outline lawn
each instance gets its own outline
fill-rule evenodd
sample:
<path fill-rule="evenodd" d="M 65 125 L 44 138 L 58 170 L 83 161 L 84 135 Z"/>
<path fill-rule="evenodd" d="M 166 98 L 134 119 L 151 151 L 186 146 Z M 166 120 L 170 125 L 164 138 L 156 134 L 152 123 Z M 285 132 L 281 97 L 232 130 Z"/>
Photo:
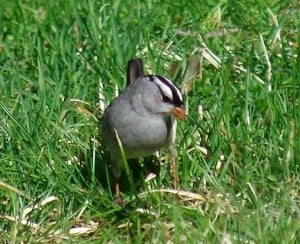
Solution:
<path fill-rule="evenodd" d="M 40 242 L 77 243 L 252 243 L 295 243 L 300 241 L 300 9 L 299 1 L 262 1 L 161 1 L 107 1 L 103 0 L 73 1 L 30 0 L 24 1 L 1 0 L 0 29 L 0 236 L 4 243 Z M 104 109 L 125 86 L 125 70 L 127 61 L 134 57 L 143 58 L 147 74 L 161 74 L 173 80 L 183 92 L 188 116 L 187 121 L 178 121 L 177 136 L 178 166 L 180 186 L 177 190 L 172 189 L 172 178 L 168 154 L 162 150 L 149 159 L 131 163 L 132 174 L 123 174 L 122 195 L 126 205 L 120 207 L 114 200 L 108 153 L 101 139 L 101 120 Z"/>

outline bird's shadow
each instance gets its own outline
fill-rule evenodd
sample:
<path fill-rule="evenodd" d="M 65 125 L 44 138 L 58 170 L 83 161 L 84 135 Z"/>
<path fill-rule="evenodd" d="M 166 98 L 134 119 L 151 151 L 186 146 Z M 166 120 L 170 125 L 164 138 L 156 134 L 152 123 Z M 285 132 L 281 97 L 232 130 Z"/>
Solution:
<path fill-rule="evenodd" d="M 133 187 L 137 192 L 144 187 L 145 179 L 150 173 L 154 173 L 158 177 L 160 170 L 160 163 L 158 159 L 154 155 L 141 159 L 132 159 L 128 160 L 128 164 L 130 171 L 130 175 L 127 175 L 125 170 L 123 167 L 119 183 L 121 192 L 127 194 L 132 194 Z M 90 160 L 83 165 L 82 173 L 85 179 L 89 179 L 96 178 L 99 184 L 103 189 L 103 190 L 111 193 L 111 195 L 114 195 L 114 184 L 115 180 L 111 171 L 110 158 L 110 154 L 106 146 L 102 144 L 101 148 L 98 148 L 92 162 L 92 160 Z M 131 182 L 133 182 L 134 186 L 130 186 Z"/>

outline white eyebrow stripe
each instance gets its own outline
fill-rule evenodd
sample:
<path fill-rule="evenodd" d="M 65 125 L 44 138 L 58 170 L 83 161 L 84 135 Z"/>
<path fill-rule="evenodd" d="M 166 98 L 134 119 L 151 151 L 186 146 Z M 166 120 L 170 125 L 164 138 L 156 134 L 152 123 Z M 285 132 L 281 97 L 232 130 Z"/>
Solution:
<path fill-rule="evenodd" d="M 173 84 L 170 80 L 164 77 L 164 79 L 165 79 L 171 83 L 173 87 L 177 94 L 177 95 L 182 102 L 183 100 L 183 98 L 181 93 L 177 86 Z"/>
<path fill-rule="evenodd" d="M 157 75 L 147 75 L 143 77 L 152 82 L 156 84 L 160 90 L 163 95 L 168 98 L 172 102 L 174 106 L 181 107 L 183 104 L 183 98 L 181 93 L 178 87 L 174 84 L 168 79 L 163 76 Z"/>
<path fill-rule="evenodd" d="M 181 93 L 177 86 L 175 85 L 174 84 L 172 81 L 165 77 L 159 75 L 155 76 L 166 86 L 171 90 L 174 102 L 175 102 L 176 99 L 176 102 L 182 102 L 183 100 L 182 94 Z"/>
<path fill-rule="evenodd" d="M 154 80 L 153 80 L 159 87 L 165 96 L 169 98 L 172 102 L 173 100 L 173 96 L 172 91 L 169 87 L 168 85 L 167 85 L 158 78 L 160 77 L 154 76 L 153 75 Z M 165 78 L 167 81 L 171 83 L 172 87 L 173 85 L 170 81 Z"/>

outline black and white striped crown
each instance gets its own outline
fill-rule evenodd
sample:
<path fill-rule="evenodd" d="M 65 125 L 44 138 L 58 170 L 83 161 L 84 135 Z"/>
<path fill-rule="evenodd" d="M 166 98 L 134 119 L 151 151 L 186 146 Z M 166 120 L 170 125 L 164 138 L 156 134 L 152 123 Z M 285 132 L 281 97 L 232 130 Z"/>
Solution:
<path fill-rule="evenodd" d="M 149 81 L 153 82 L 157 85 L 161 92 L 163 96 L 164 101 L 167 102 L 174 104 L 177 107 L 181 107 L 183 104 L 183 98 L 179 89 L 179 88 L 168 79 L 162 76 L 158 75 L 146 75 L 145 78 L 149 79 Z"/>

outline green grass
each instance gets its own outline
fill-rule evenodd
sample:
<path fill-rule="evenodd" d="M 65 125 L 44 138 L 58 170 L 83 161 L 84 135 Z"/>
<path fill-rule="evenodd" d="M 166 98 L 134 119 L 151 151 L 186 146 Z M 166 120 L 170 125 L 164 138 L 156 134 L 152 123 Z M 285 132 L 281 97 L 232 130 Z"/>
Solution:
<path fill-rule="evenodd" d="M 295 243 L 300 240 L 300 70 L 299 3 L 295 1 L 205 1 L 111 1 L 12 1 L 2 0 L 0 18 L 0 233 L 2 240 L 14 243 L 27 242 L 113 242 L 162 243 L 171 242 L 254 243 Z M 132 57 L 142 57 L 149 73 L 158 73 L 170 77 L 184 90 L 187 84 L 192 85 L 186 97 L 189 114 L 187 121 L 179 122 L 177 142 L 181 192 L 172 191 L 170 168 L 165 152 L 160 152 L 158 159 L 161 165 L 156 177 L 147 183 L 143 183 L 144 177 L 134 176 L 133 182 L 139 182 L 135 188 L 124 189 L 122 195 L 127 204 L 123 209 L 114 202 L 110 183 L 109 156 L 101 143 L 100 125 L 103 109 L 115 96 L 116 88 L 125 89 L 125 63 Z"/>

